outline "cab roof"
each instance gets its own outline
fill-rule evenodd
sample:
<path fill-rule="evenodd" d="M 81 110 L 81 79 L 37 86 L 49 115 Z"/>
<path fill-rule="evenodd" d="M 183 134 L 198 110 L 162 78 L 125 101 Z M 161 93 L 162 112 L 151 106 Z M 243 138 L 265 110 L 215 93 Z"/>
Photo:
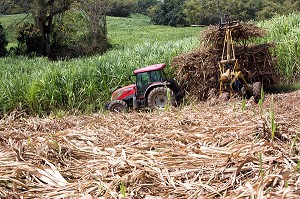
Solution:
<path fill-rule="evenodd" d="M 151 65 L 143 68 L 142 68 L 135 70 L 134 71 L 135 76 L 136 74 L 146 72 L 158 70 L 162 69 L 167 65 L 163 63 L 160 64 Z"/>

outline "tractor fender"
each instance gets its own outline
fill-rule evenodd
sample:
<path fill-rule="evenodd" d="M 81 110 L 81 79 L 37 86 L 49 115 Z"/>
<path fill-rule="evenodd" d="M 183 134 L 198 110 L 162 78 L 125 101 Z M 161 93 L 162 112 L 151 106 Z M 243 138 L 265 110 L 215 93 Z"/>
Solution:
<path fill-rule="evenodd" d="M 149 94 L 154 88 L 167 86 L 168 87 L 171 85 L 170 82 L 157 82 L 159 83 L 154 83 L 149 86 L 145 92 L 145 99 L 147 99 Z"/>
<path fill-rule="evenodd" d="M 119 101 L 124 101 L 127 105 L 127 107 L 132 108 L 133 106 L 133 100 L 135 96 L 135 94 L 131 94 L 133 95 L 130 95 L 126 97 Z M 112 101 L 107 102 L 104 106 L 104 109 L 107 110 L 109 110 L 109 108 L 108 108 L 110 104 Z"/>

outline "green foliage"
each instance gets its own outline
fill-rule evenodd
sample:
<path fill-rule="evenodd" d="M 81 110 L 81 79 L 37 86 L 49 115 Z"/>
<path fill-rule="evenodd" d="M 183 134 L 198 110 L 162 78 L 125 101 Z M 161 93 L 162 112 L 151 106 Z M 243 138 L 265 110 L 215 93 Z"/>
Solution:
<path fill-rule="evenodd" d="M 216 24 L 220 21 L 219 14 L 219 13 L 216 2 L 214 1 L 202 1 L 199 4 L 199 0 L 188 0 L 184 3 L 183 8 L 183 12 L 185 16 L 186 21 L 190 24 L 199 24 L 203 25 Z"/>
<path fill-rule="evenodd" d="M 17 54 L 29 55 L 33 54 L 35 55 L 39 55 L 39 56 L 44 54 L 44 41 L 42 36 L 40 33 L 40 32 L 33 24 L 25 23 L 24 25 L 19 28 L 17 40 L 18 40 Z"/>
<path fill-rule="evenodd" d="M 260 113 L 259 111 L 260 115 L 261 116 L 262 116 L 264 107 L 263 108 L 263 103 L 265 99 L 265 96 L 263 86 L 261 88 L 261 98 L 259 100 L 258 104 L 260 108 Z"/>
<path fill-rule="evenodd" d="M 188 38 L 198 36 L 199 32 L 203 28 L 187 27 L 178 27 L 176 28 L 168 26 L 163 26 L 153 25 L 150 20 L 150 18 L 139 14 L 134 14 L 136 15 L 131 15 L 131 18 L 108 17 L 108 37 L 111 42 L 115 47 L 122 48 L 126 47 L 128 45 L 140 44 L 145 43 L 151 43 L 169 41 L 173 41 L 175 42 L 184 38 Z"/>
<path fill-rule="evenodd" d="M 268 91 L 272 93 L 277 93 L 290 92 L 298 90 L 300 90 L 300 81 L 299 83 L 289 84 L 283 85 L 285 84 L 280 85 L 276 85 L 270 88 L 268 88 Z"/>
<path fill-rule="evenodd" d="M 260 20 L 269 19 L 277 15 L 285 15 L 300 10 L 300 1 L 296 0 L 290 1 L 292 0 L 273 1 L 275 0 L 264 0 L 262 9 L 257 11 L 257 19 Z"/>
<path fill-rule="evenodd" d="M 53 35 L 53 41 L 54 43 L 58 43 L 61 45 L 74 45 L 86 34 L 87 26 L 87 25 L 84 18 L 80 13 L 80 12 L 75 9 L 72 9 L 67 11 L 60 17 L 55 19 L 55 25 Z"/>
<path fill-rule="evenodd" d="M 30 12 L 34 18 L 34 22 L 35 26 L 38 30 L 43 41 L 43 42 L 40 43 L 42 49 L 39 53 L 44 56 L 51 58 L 52 49 L 51 49 L 53 42 L 53 34 L 55 25 L 54 22 L 55 17 L 57 17 L 61 15 L 66 11 L 70 9 L 70 6 L 73 1 L 74 0 L 55 0 L 57 1 L 51 0 L 32 0 L 30 3 L 31 8 Z M 28 45 L 28 43 L 25 44 Z"/>
<path fill-rule="evenodd" d="M 29 7 L 30 3 L 29 5 L 30 0 L 0 0 L 0 14 L 12 14 L 23 13 L 27 11 L 28 11 Z"/>
<path fill-rule="evenodd" d="M 53 2 L 51 1 L 38 1 L 36 0 L 31 2 L 34 8 L 30 17 L 22 19 L 21 15 L 3 17 L 5 20 L 11 18 L 15 19 L 6 24 L 11 31 L 9 35 L 12 39 L 13 27 L 22 22 L 22 20 L 26 21 L 18 32 L 18 47 L 15 49 L 17 54 L 29 55 L 46 56 L 52 59 L 62 59 L 82 56 L 105 52 L 110 46 L 107 37 L 105 12 L 107 11 L 108 4 L 106 0 L 92 0 L 84 1 L 79 5 L 74 3 L 73 8 L 78 8 L 70 11 L 69 6 L 72 1 L 62 0 Z M 30 23 L 36 22 L 35 26 L 27 23 L 30 19 Z M 11 46 L 15 46 L 13 43 Z M 20 16 L 20 18 L 15 17 Z"/>
<path fill-rule="evenodd" d="M 183 12 L 186 16 L 186 20 L 191 24 L 201 24 L 205 25 L 214 24 L 218 24 L 220 21 L 220 16 L 221 16 L 227 13 L 230 14 L 231 18 L 235 20 L 247 21 L 252 19 L 256 19 L 256 12 L 260 11 L 263 7 L 263 0 L 239 0 L 219 1 L 218 5 L 217 1 L 207 0 L 201 1 L 201 3 L 197 0 L 187 0 L 183 6 Z"/>
<path fill-rule="evenodd" d="M 185 0 L 164 0 L 163 2 L 158 4 L 150 9 L 149 14 L 153 23 L 160 25 L 180 26 L 182 26 L 187 25 L 184 14 L 182 11 L 182 7 Z"/>
<path fill-rule="evenodd" d="M 185 20 L 190 24 L 201 24 L 205 25 L 214 24 L 218 24 L 220 21 L 220 16 L 226 14 L 230 14 L 232 20 L 239 20 L 243 21 L 256 20 L 268 19 L 278 14 L 285 14 L 300 10 L 300 1 L 292 1 L 288 0 L 284 1 L 262 0 L 229 0 L 225 1 L 205 0 L 186 0 L 183 6 L 183 12 L 185 16 Z"/>
<path fill-rule="evenodd" d="M 246 104 L 247 100 L 248 99 L 244 98 L 242 100 L 242 111 L 244 112 L 246 109 Z"/>
<path fill-rule="evenodd" d="M 300 169 L 300 161 L 299 159 L 295 169 L 298 173 Z"/>
<path fill-rule="evenodd" d="M 173 57 L 197 47 L 199 44 L 198 38 L 199 28 L 179 28 L 149 25 L 149 19 L 139 15 L 135 15 L 131 18 L 108 18 L 108 27 L 109 37 L 115 45 L 120 45 L 102 55 L 96 55 L 92 57 L 62 61 L 53 62 L 41 57 L 35 57 L 31 59 L 24 57 L 10 57 L 0 58 L 0 64 L 2 68 L 0 72 L 1 81 L 0 82 L 0 114 L 4 114 L 17 108 L 25 110 L 29 113 L 42 115 L 64 111 L 72 112 L 79 111 L 84 112 L 88 110 L 92 112 L 100 110 L 106 102 L 110 100 L 111 93 L 118 88 L 133 83 L 128 80 L 128 75 L 132 74 L 132 70 L 148 65 L 158 63 L 167 63 L 169 66 Z"/>
<path fill-rule="evenodd" d="M 6 39 L 6 33 L 5 35 L 3 27 L 0 23 L 0 57 L 5 56 L 7 53 L 6 47 L 8 43 L 8 41 Z"/>
<path fill-rule="evenodd" d="M 123 180 L 122 182 L 121 180 L 120 186 L 120 190 L 123 198 L 127 197 L 126 196 L 126 187 Z"/>
<path fill-rule="evenodd" d="M 148 15 L 148 9 L 157 4 L 158 4 L 158 1 L 156 0 L 138 0 L 137 5 L 137 12 L 145 15 Z"/>
<path fill-rule="evenodd" d="M 300 56 L 299 58 L 300 50 L 300 14 L 296 13 L 294 13 L 284 16 L 277 16 L 269 20 L 261 21 L 257 24 L 268 31 L 268 36 L 260 40 L 260 42 L 271 42 L 275 43 L 276 47 L 275 49 L 275 53 L 277 57 L 277 67 L 282 76 L 286 78 L 286 82 L 293 83 L 299 81 L 300 73 Z"/>
<path fill-rule="evenodd" d="M 110 16 L 121 17 L 129 17 L 131 13 L 133 13 L 136 9 L 136 1 L 134 0 L 111 0 L 110 3 L 111 8 L 110 9 L 107 14 Z"/>
<path fill-rule="evenodd" d="M 52 51 L 51 55 L 53 59 L 62 58 L 71 58 L 83 56 L 88 56 L 105 52 L 110 46 L 107 37 L 106 17 L 105 14 L 108 9 L 108 5 L 106 1 L 100 0 L 91 0 L 82 2 L 73 9 L 67 11 L 59 18 L 55 21 L 53 35 Z"/>

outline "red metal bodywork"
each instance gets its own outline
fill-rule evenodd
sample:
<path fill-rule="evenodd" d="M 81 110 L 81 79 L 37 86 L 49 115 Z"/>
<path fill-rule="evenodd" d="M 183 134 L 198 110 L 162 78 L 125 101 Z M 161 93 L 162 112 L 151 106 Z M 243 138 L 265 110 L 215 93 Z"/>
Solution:
<path fill-rule="evenodd" d="M 132 98 L 134 94 L 135 96 L 136 90 L 136 86 L 135 84 L 131 84 L 133 85 L 126 86 L 119 89 L 114 92 L 113 93 L 111 98 L 112 102 L 114 100 L 125 100 L 123 99 Z M 147 90 L 157 86 L 164 86 L 167 84 L 160 82 L 155 82 L 148 86 Z M 141 99 L 145 98 L 145 96 L 137 96 Z M 144 92 L 147 93 L 147 92 L 148 91 Z"/>
<path fill-rule="evenodd" d="M 133 85 L 126 86 L 116 90 L 117 91 L 113 92 L 111 99 L 112 101 L 117 100 L 121 100 L 125 99 L 130 96 L 134 95 L 136 91 L 136 86 L 135 84 L 131 84 Z"/>
<path fill-rule="evenodd" d="M 134 73 L 135 75 L 139 73 L 147 72 L 151 71 L 160 70 L 164 68 L 165 66 L 166 68 L 166 64 L 162 63 L 164 64 L 157 64 L 149 66 L 139 69 L 135 70 Z"/>

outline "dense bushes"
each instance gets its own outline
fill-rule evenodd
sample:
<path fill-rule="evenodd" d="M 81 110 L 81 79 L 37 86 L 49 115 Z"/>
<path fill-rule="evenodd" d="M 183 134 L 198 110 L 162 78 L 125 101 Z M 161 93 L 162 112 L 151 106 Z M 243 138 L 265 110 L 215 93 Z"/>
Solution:
<path fill-rule="evenodd" d="M 40 32 L 33 24 L 25 23 L 24 25 L 19 28 L 17 40 L 18 40 L 18 46 L 16 52 L 17 54 L 21 55 L 37 55 L 39 56 L 44 55 L 45 51 L 43 43 L 44 43 L 44 41 L 42 35 L 41 36 Z"/>
<path fill-rule="evenodd" d="M 130 16 L 131 13 L 135 12 L 136 8 L 136 2 L 133 0 L 112 0 L 110 4 L 110 9 L 107 14 L 110 16 L 121 17 L 126 17 Z"/>
<path fill-rule="evenodd" d="M 51 59 L 55 60 L 60 59 L 65 59 L 96 54 L 105 52 L 110 46 L 107 38 L 106 21 L 106 14 L 109 8 L 108 1 L 96 0 L 83 1 L 76 4 L 72 4 L 72 10 L 70 10 L 70 2 L 66 5 L 62 1 L 61 4 L 56 4 L 52 1 L 48 0 L 48 2 L 34 1 L 38 5 L 31 11 L 35 23 L 33 24 L 26 23 L 21 26 L 18 32 L 18 38 L 17 36 L 18 45 L 15 51 L 17 55 L 42 56 L 46 56 Z"/>
<path fill-rule="evenodd" d="M 156 0 L 138 0 L 137 5 L 137 10 L 135 10 L 139 13 L 146 15 L 148 15 L 148 9 L 158 4 L 158 1 Z"/>
<path fill-rule="evenodd" d="M 202 25 L 217 24 L 220 20 L 220 16 L 226 14 L 230 14 L 233 20 L 239 20 L 243 21 L 267 19 L 272 17 L 278 14 L 285 14 L 300 10 L 300 1 L 280 0 L 282 1 L 266 0 L 229 0 L 225 1 L 207 0 L 184 0 L 180 1 L 176 0 L 166 0 L 153 7 L 148 10 L 148 13 L 155 24 L 168 25 L 176 26 L 181 25 L 201 24 Z"/>
<path fill-rule="evenodd" d="M 184 13 L 182 11 L 182 7 L 185 1 L 186 0 L 166 0 L 162 3 L 160 3 L 150 9 L 149 14 L 151 18 L 153 23 L 161 25 L 179 26 L 183 26 L 187 24 Z"/>

